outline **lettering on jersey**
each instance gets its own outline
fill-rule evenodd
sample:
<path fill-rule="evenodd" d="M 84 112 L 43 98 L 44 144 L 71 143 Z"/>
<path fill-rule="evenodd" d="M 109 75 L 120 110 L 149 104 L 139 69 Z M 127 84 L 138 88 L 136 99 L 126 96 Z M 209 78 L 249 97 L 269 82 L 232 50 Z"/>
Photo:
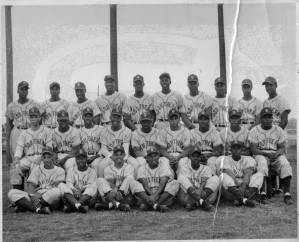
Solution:
<path fill-rule="evenodd" d="M 167 147 L 169 148 L 173 148 L 171 149 L 172 151 L 170 152 L 177 152 L 179 151 L 175 148 L 179 147 L 180 149 L 184 149 L 184 145 L 182 141 L 180 140 L 173 139 L 173 140 L 167 142 Z"/>
<path fill-rule="evenodd" d="M 83 143 L 81 144 L 85 144 L 89 142 L 98 143 L 98 137 L 91 136 L 87 136 L 83 138 L 82 138 L 81 142 Z"/>
<path fill-rule="evenodd" d="M 159 186 L 160 181 L 160 177 L 146 177 L 146 180 L 150 187 L 154 187 L 158 185 Z"/>
<path fill-rule="evenodd" d="M 52 186 L 52 181 L 51 177 L 49 178 L 43 178 L 40 182 L 40 187 L 43 189 L 47 188 L 51 188 Z"/>
<path fill-rule="evenodd" d="M 18 119 L 23 116 L 29 116 L 29 111 L 27 110 L 18 110 L 18 112 L 14 113 L 15 120 L 16 119 Z"/>
<path fill-rule="evenodd" d="M 24 148 L 27 149 L 34 145 L 35 144 L 42 145 L 44 144 L 44 140 L 42 139 L 38 139 L 34 138 L 36 139 L 32 139 L 24 144 Z"/>
<path fill-rule="evenodd" d="M 66 150 L 70 150 L 72 146 L 73 142 L 72 140 L 60 140 L 62 141 L 58 141 L 56 142 L 57 146 L 57 149 L 61 151 L 62 150 L 64 149 L 62 148 L 70 148 Z"/>
<path fill-rule="evenodd" d="M 146 150 L 147 147 L 155 146 L 157 144 L 155 142 L 151 141 L 145 141 L 144 143 L 140 144 L 140 146 L 136 149 L 140 151 Z"/>
<path fill-rule="evenodd" d="M 108 151 L 112 151 L 114 147 L 118 145 L 122 145 L 123 144 L 123 140 L 121 139 L 116 139 L 112 140 L 112 144 L 111 142 L 107 147 Z"/>
<path fill-rule="evenodd" d="M 147 104 L 142 103 L 138 103 L 137 106 L 130 106 L 130 113 L 133 115 L 135 115 L 142 110 L 145 110 L 149 108 L 149 105 Z"/>
<path fill-rule="evenodd" d="M 105 112 L 109 110 L 110 108 L 109 104 L 106 105 L 102 106 L 101 107 L 104 112 Z"/>
<path fill-rule="evenodd" d="M 278 140 L 274 139 L 268 137 L 268 138 L 261 140 L 258 144 L 258 148 L 260 149 L 264 149 L 269 147 L 269 146 L 273 147 L 277 147 Z"/>

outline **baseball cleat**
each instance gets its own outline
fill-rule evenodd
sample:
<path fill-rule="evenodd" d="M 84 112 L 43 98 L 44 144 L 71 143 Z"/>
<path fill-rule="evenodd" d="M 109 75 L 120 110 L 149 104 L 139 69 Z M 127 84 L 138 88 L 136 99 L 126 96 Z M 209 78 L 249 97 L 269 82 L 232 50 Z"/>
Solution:
<path fill-rule="evenodd" d="M 130 205 L 125 203 L 120 203 L 119 208 L 120 211 L 129 212 L 131 209 Z"/>
<path fill-rule="evenodd" d="M 162 212 L 160 213 L 168 212 L 170 210 L 167 205 L 158 205 L 157 207 L 157 211 Z"/>
<path fill-rule="evenodd" d="M 51 211 L 49 207 L 47 206 L 43 207 L 37 212 L 40 214 L 49 214 L 47 215 L 51 214 Z"/>
<path fill-rule="evenodd" d="M 207 200 L 205 200 L 203 201 L 201 206 L 204 211 L 211 211 L 213 207 Z"/>
<path fill-rule="evenodd" d="M 100 211 L 105 210 L 109 210 L 109 204 L 107 203 L 96 203 L 94 207 L 95 207 L 96 210 Z"/>
<path fill-rule="evenodd" d="M 139 208 L 141 211 L 145 211 L 149 210 L 149 208 L 147 204 L 143 203 L 141 203 L 139 207 Z"/>
<path fill-rule="evenodd" d="M 69 205 L 64 205 L 63 210 L 63 212 L 68 213 L 72 212 L 73 210 L 71 206 Z"/>
<path fill-rule="evenodd" d="M 244 203 L 245 206 L 250 207 L 255 207 L 255 205 L 254 201 L 247 199 Z"/>
<path fill-rule="evenodd" d="M 268 204 L 267 197 L 267 195 L 265 194 L 261 194 L 260 197 L 260 202 L 263 204 Z"/>
<path fill-rule="evenodd" d="M 290 195 L 286 195 L 285 197 L 284 195 L 284 201 L 286 205 L 292 205 L 293 203 L 292 199 Z"/>
<path fill-rule="evenodd" d="M 186 210 L 190 211 L 198 209 L 197 208 L 197 207 L 195 203 L 187 203 L 185 206 Z"/>
<path fill-rule="evenodd" d="M 87 213 L 88 211 L 88 206 L 85 206 L 81 205 L 78 207 L 78 211 L 81 213 Z"/>
<path fill-rule="evenodd" d="M 22 207 L 16 206 L 14 208 L 15 213 L 27 212 L 26 211 L 26 209 Z"/>

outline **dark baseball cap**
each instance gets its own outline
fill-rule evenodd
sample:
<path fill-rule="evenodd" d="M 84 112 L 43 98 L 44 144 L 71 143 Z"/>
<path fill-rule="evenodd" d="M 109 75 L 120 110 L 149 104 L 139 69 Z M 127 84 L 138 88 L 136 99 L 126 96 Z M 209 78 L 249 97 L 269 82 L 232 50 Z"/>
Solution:
<path fill-rule="evenodd" d="M 58 110 L 57 117 L 57 118 L 62 119 L 69 119 L 69 115 L 67 111 L 65 110 L 60 110 L 59 112 Z"/>
<path fill-rule="evenodd" d="M 197 153 L 201 154 L 201 152 L 200 147 L 199 147 L 196 145 L 194 146 L 190 149 L 189 154 L 191 155 L 197 152 Z"/>
<path fill-rule="evenodd" d="M 261 84 L 264 85 L 267 83 L 273 84 L 277 86 L 277 81 L 274 77 L 270 76 L 269 76 L 267 77 L 266 77 L 264 82 Z"/>
<path fill-rule="evenodd" d="M 50 89 L 55 86 L 59 88 L 60 88 L 60 84 L 57 82 L 52 82 L 50 85 Z"/>
<path fill-rule="evenodd" d="M 111 116 L 116 115 L 121 117 L 122 115 L 122 111 L 120 109 L 116 108 L 114 108 L 113 110 L 112 108 L 111 115 Z"/>
<path fill-rule="evenodd" d="M 165 72 L 163 72 L 159 77 L 159 79 L 166 78 L 170 79 L 170 77 L 169 73 Z"/>
<path fill-rule="evenodd" d="M 29 90 L 29 83 L 27 81 L 23 81 L 19 83 L 18 84 L 18 88 L 27 87 Z"/>
<path fill-rule="evenodd" d="M 82 82 L 76 82 L 75 85 L 75 89 L 86 89 L 86 87 L 84 83 Z"/>
<path fill-rule="evenodd" d="M 147 150 L 147 155 L 154 154 L 152 153 L 160 154 L 160 153 L 157 147 L 155 146 L 151 146 L 147 147 L 147 148 L 146 152 Z"/>
<path fill-rule="evenodd" d="M 138 74 L 134 76 L 133 80 L 134 84 L 136 81 L 142 81 L 143 83 L 144 79 L 143 76 L 142 76 Z"/>
<path fill-rule="evenodd" d="M 110 80 L 115 81 L 115 78 L 111 75 L 106 75 L 104 78 L 104 80 L 105 82 Z"/>
<path fill-rule="evenodd" d="M 29 110 L 29 115 L 33 115 L 36 114 L 40 115 L 40 110 L 36 107 L 31 107 Z"/>
<path fill-rule="evenodd" d="M 150 112 L 151 111 L 146 111 L 142 113 L 140 117 L 141 122 L 143 120 L 152 120 L 152 116 Z"/>
<path fill-rule="evenodd" d="M 231 109 L 229 112 L 229 116 L 230 118 L 234 116 L 241 117 L 242 115 L 243 114 L 239 111 L 235 109 Z"/>
<path fill-rule="evenodd" d="M 234 140 L 230 142 L 230 146 L 233 147 L 237 147 L 235 146 L 242 147 L 244 145 L 243 142 L 241 142 L 237 140 Z"/>
<path fill-rule="evenodd" d="M 208 111 L 204 109 L 200 112 L 199 111 L 198 118 L 202 116 L 204 116 L 208 118 L 209 119 L 210 119 L 210 115 Z"/>
<path fill-rule="evenodd" d="M 193 74 L 190 74 L 187 79 L 189 83 L 190 82 L 194 81 L 198 82 L 198 78 L 197 75 Z"/>
<path fill-rule="evenodd" d="M 76 157 L 87 157 L 87 154 L 83 149 L 79 149 L 77 153 L 76 152 Z"/>
<path fill-rule="evenodd" d="M 168 116 L 169 118 L 173 116 L 175 116 L 180 117 L 180 113 L 175 109 L 171 109 L 168 114 Z"/>
<path fill-rule="evenodd" d="M 53 149 L 51 147 L 47 146 L 45 146 L 44 148 L 43 146 L 42 153 L 43 154 L 47 154 L 45 153 L 52 155 L 53 155 Z"/>
<path fill-rule="evenodd" d="M 93 115 L 93 109 L 89 107 L 87 107 L 83 110 L 82 114 L 83 112 L 83 116 L 87 114 L 89 114 Z"/>
<path fill-rule="evenodd" d="M 268 114 L 273 115 L 272 110 L 272 109 L 268 107 L 264 107 L 261 111 L 261 117 L 265 115 L 270 115 Z"/>
<path fill-rule="evenodd" d="M 245 79 L 243 80 L 241 85 L 243 86 L 244 85 L 248 85 L 252 87 L 253 85 L 251 80 L 249 79 Z"/>
<path fill-rule="evenodd" d="M 222 83 L 226 84 L 226 82 L 224 78 L 220 77 L 219 77 L 215 79 L 214 84 L 216 85 L 218 83 Z"/>
<path fill-rule="evenodd" d="M 125 153 L 124 147 L 121 145 L 116 145 L 113 149 L 113 153 L 116 153 L 118 151 L 122 151 L 120 152 Z"/>

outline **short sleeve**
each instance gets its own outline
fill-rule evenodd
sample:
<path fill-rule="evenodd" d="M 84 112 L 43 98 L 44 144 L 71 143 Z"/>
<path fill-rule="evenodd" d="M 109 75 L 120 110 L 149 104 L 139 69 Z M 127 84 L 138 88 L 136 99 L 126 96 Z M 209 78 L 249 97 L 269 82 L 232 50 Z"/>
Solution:
<path fill-rule="evenodd" d="M 256 167 L 256 162 L 252 157 L 248 156 L 244 156 L 244 159 L 246 159 L 246 164 L 244 168 L 245 169 L 249 168 L 253 168 Z"/>
<path fill-rule="evenodd" d="M 171 169 L 169 166 L 165 165 L 164 166 L 162 162 L 161 165 L 159 175 L 161 177 L 165 177 L 165 176 L 170 178 L 174 176 L 173 175 L 170 169 Z"/>
<path fill-rule="evenodd" d="M 10 120 L 13 120 L 14 119 L 13 112 L 13 103 L 10 103 L 7 108 L 6 115 Z"/>
<path fill-rule="evenodd" d="M 75 183 L 74 176 L 74 168 L 70 169 L 68 169 L 68 171 L 66 175 L 66 183 L 74 184 Z"/>
<path fill-rule="evenodd" d="M 13 154 L 17 157 L 21 158 L 23 154 L 24 149 L 25 139 L 26 134 L 24 133 L 27 131 L 23 130 L 17 140 L 17 144 L 15 154 Z"/>
<path fill-rule="evenodd" d="M 126 143 L 130 143 L 131 139 L 132 133 L 130 129 L 126 128 L 125 134 L 123 138 L 123 142 Z"/>
<path fill-rule="evenodd" d="M 230 157 L 225 157 L 223 163 L 223 169 L 231 170 Z"/>
<path fill-rule="evenodd" d="M 65 181 L 65 172 L 62 168 L 58 167 L 57 175 L 58 173 L 57 177 L 56 182 L 61 182 Z"/>
<path fill-rule="evenodd" d="M 134 148 L 139 148 L 138 140 L 138 136 L 137 131 L 136 129 L 132 134 L 131 141 L 131 146 Z"/>
<path fill-rule="evenodd" d="M 93 168 L 88 168 L 90 169 L 90 173 L 88 179 L 88 184 L 92 184 L 96 181 L 97 177 L 96 172 Z"/>
<path fill-rule="evenodd" d="M 209 178 L 213 176 L 213 173 L 210 167 L 207 166 L 206 165 L 203 173 L 202 176 L 203 177 Z"/>
<path fill-rule="evenodd" d="M 125 168 L 124 173 L 124 177 L 132 177 L 133 179 L 134 175 L 134 170 L 133 165 L 132 167 L 129 163 Z"/>
<path fill-rule="evenodd" d="M 80 135 L 80 133 L 78 129 L 73 128 L 73 147 L 77 146 L 81 144 Z"/>
<path fill-rule="evenodd" d="M 256 143 L 257 143 L 256 131 L 256 127 L 254 127 L 254 128 L 250 130 L 248 136 L 248 140 L 249 144 Z"/>
<path fill-rule="evenodd" d="M 95 102 L 92 102 L 92 106 L 91 104 L 94 114 L 94 116 L 96 116 L 100 114 L 101 114 L 101 112 L 99 108 Z"/>
<path fill-rule="evenodd" d="M 282 129 L 279 127 L 278 127 L 279 129 L 279 133 L 278 142 L 276 143 L 280 144 L 284 142 L 286 142 L 287 138 L 286 136 L 286 132 Z"/>
<path fill-rule="evenodd" d="M 156 143 L 160 146 L 164 147 L 165 148 L 167 147 L 166 136 L 167 134 L 165 132 L 161 131 L 160 134 L 158 134 Z"/>
<path fill-rule="evenodd" d="M 138 170 L 137 175 L 137 179 L 139 179 L 146 178 L 145 171 L 145 166 L 143 165 L 139 167 Z"/>
<path fill-rule="evenodd" d="M 214 128 L 213 137 L 213 145 L 214 147 L 222 144 L 222 142 L 219 132 L 215 129 Z"/>
<path fill-rule="evenodd" d="M 191 136 L 190 131 L 185 128 L 184 129 L 184 138 L 183 142 L 184 148 L 185 148 L 189 146 L 190 146 L 191 140 Z"/>
<path fill-rule="evenodd" d="M 36 185 L 39 185 L 40 168 L 39 166 L 35 166 L 31 172 L 27 180 L 27 182 L 29 182 Z"/>
<path fill-rule="evenodd" d="M 109 165 L 108 168 L 107 166 L 104 170 L 104 178 L 107 180 L 116 178 L 114 177 L 114 173 L 111 169 Z"/>

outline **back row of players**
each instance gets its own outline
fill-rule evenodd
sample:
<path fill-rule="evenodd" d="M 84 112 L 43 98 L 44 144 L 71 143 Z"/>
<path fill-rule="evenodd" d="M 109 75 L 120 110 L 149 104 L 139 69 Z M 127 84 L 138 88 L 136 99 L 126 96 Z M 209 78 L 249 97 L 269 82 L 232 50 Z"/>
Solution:
<path fill-rule="evenodd" d="M 19 100 L 9 105 L 7 115 L 14 123 L 14 128 L 11 135 L 11 144 L 14 161 L 11 171 L 11 183 L 16 188 L 22 189 L 24 172 L 31 169 L 32 165 L 40 162 L 43 146 L 51 146 L 57 154 L 56 164 L 70 170 L 76 163 L 74 158 L 81 146 L 87 154 L 89 164 L 96 169 L 97 177 L 104 177 L 105 169 L 114 164 L 111 159 L 114 146 L 122 145 L 125 155 L 124 159 L 134 168 L 136 177 L 140 166 L 146 164 L 147 148 L 157 144 L 160 148 L 160 155 L 168 159 L 168 164 L 175 173 L 180 165 L 180 160 L 190 155 L 190 146 L 200 146 L 201 161 L 208 165 L 214 175 L 219 175 L 221 166 L 221 155 L 230 155 L 230 143 L 236 141 L 242 145 L 242 155 L 254 155 L 257 170 L 263 177 L 256 188 L 261 191 L 261 196 L 265 197 L 265 187 L 263 181 L 268 175 L 268 162 L 280 176 L 286 204 L 291 202 L 290 191 L 290 182 L 292 174 L 291 168 L 284 155 L 286 138 L 283 129 L 286 125 L 290 110 L 286 101 L 276 93 L 277 83 L 273 77 L 267 77 L 263 83 L 269 95 L 268 99 L 262 104 L 255 98 L 251 96 L 252 82 L 246 78 L 242 83 L 243 99 L 238 102 L 229 97 L 226 106 L 226 82 L 221 78 L 216 78 L 215 83 L 216 95 L 214 99 L 198 90 L 198 79 L 196 75 L 189 75 L 188 80 L 189 94 L 183 99 L 177 92 L 170 90 L 170 77 L 168 73 L 161 73 L 160 78 L 162 90 L 151 97 L 143 92 L 144 81 L 141 75 L 134 76 L 135 95 L 126 100 L 125 96 L 115 91 L 115 79 L 111 76 L 105 76 L 105 85 L 107 92 L 99 97 L 95 103 L 85 98 L 86 87 L 83 83 L 76 83 L 75 90 L 78 98 L 77 102 L 70 104 L 59 98 L 60 85 L 54 82 L 50 86 L 51 98 L 41 105 L 27 98 L 29 86 L 27 82 L 21 82 L 18 86 Z M 259 122 L 262 124 L 254 127 L 249 134 L 249 130 Z M 180 125 L 180 116 L 185 125 Z M 237 170 L 241 168 L 240 161 Z M 44 125 L 40 126 L 41 119 Z M 238 175 L 243 176 L 242 172 Z"/>

